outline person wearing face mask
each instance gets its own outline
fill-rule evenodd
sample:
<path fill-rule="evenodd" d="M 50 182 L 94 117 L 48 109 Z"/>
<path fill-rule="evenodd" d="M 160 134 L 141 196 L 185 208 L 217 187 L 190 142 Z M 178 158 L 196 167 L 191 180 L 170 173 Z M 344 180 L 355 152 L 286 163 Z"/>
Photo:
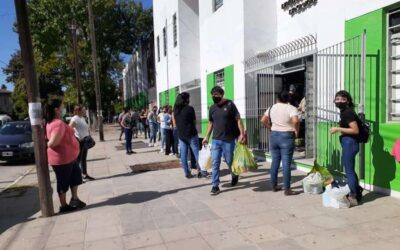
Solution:
<path fill-rule="evenodd" d="M 154 147 L 155 141 L 156 143 L 157 129 L 158 126 L 157 121 L 157 106 L 154 106 L 147 116 L 147 120 L 149 125 L 150 133 L 149 143 L 149 147 Z"/>
<path fill-rule="evenodd" d="M 61 205 L 59 213 L 64 213 L 73 211 L 79 208 L 83 208 L 87 205 L 78 198 L 78 187 L 82 182 L 82 177 L 80 168 L 77 160 L 80 150 L 78 141 L 74 135 L 74 130 L 62 121 L 62 115 L 65 111 L 62 99 L 54 97 L 49 99 L 48 103 L 44 107 L 44 115 L 47 144 L 47 150 L 48 164 L 53 168 L 57 181 L 57 190 Z M 69 205 L 66 201 L 66 194 L 69 188 L 71 191 L 72 195 Z"/>
<path fill-rule="evenodd" d="M 212 98 L 214 103 L 209 110 L 209 119 L 207 131 L 205 139 L 203 140 L 203 144 L 208 144 L 212 130 L 213 132 L 213 137 L 211 149 L 212 161 L 212 184 L 211 195 L 216 195 L 220 193 L 219 185 L 220 181 L 219 176 L 222 153 L 230 170 L 232 165 L 236 139 L 238 139 L 238 143 L 244 143 L 245 141 L 244 130 L 238 109 L 232 101 L 224 98 L 224 90 L 219 86 L 215 86 L 211 91 Z M 235 186 L 238 182 L 238 176 L 231 173 L 232 180 L 231 181 L 231 186 Z"/>
<path fill-rule="evenodd" d="M 355 170 L 355 160 L 356 156 L 359 151 L 359 139 L 358 139 L 361 120 L 355 112 L 354 110 L 354 106 L 351 95 L 347 91 L 341 90 L 335 94 L 335 105 L 340 111 L 340 118 L 339 127 L 334 127 L 330 129 L 331 134 L 341 132 L 340 141 L 342 148 L 342 155 L 341 159 L 344 166 L 347 179 L 350 190 L 351 191 L 347 198 L 352 206 L 356 206 L 362 201 L 362 192 L 363 190 L 359 184 L 359 180 Z"/>

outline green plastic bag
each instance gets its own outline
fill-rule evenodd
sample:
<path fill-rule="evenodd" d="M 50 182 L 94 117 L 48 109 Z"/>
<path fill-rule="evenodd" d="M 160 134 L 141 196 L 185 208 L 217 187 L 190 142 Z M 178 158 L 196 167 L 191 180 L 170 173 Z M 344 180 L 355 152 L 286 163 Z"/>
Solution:
<path fill-rule="evenodd" d="M 318 164 L 316 160 L 314 161 L 314 165 L 313 167 L 309 173 L 314 173 L 318 172 L 321 174 L 323 181 L 323 185 L 324 187 L 332 183 L 334 179 L 332 175 L 327 168 L 324 167 Z"/>
<path fill-rule="evenodd" d="M 234 155 L 232 166 L 232 173 L 236 175 L 239 175 L 252 169 L 257 169 L 257 164 L 253 157 L 253 155 L 245 144 L 238 143 L 235 150 Z"/>

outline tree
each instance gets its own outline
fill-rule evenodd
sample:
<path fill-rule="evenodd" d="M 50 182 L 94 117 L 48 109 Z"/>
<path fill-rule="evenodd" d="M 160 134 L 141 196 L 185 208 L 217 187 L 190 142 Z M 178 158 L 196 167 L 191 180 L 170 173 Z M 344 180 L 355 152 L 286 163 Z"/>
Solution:
<path fill-rule="evenodd" d="M 4 84 L 2 84 L 1 87 L 2 90 L 7 90 L 7 86 Z"/>
<path fill-rule="evenodd" d="M 69 27 L 74 19 L 78 25 L 81 32 L 78 38 L 79 61 L 82 73 L 81 78 L 85 101 L 91 110 L 95 110 L 95 95 L 92 68 L 86 0 L 30 0 L 28 4 L 32 38 L 37 72 L 42 97 L 46 98 L 49 94 L 61 94 L 65 90 L 65 102 L 73 106 L 76 102 L 76 94 L 71 31 Z M 99 68 L 103 110 L 113 110 L 113 103 L 117 103 L 117 89 L 116 84 L 121 75 L 124 64 L 120 56 L 121 52 L 127 54 L 132 52 L 135 45 L 139 39 L 152 30 L 152 9 L 145 10 L 141 4 L 128 0 L 93 0 L 93 7 L 95 19 L 96 38 L 99 62 Z M 3 70 L 7 77 L 7 81 L 15 85 L 13 96 L 14 103 L 26 104 L 26 92 L 23 77 L 22 64 L 18 51 L 12 57 L 7 67 Z M 14 108 L 16 112 L 26 113 L 22 106 Z"/>

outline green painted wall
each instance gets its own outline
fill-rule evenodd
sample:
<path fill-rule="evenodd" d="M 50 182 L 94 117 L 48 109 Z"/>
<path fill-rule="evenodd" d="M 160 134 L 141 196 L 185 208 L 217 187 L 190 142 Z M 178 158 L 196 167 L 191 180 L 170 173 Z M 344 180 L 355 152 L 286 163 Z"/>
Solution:
<path fill-rule="evenodd" d="M 234 67 L 235 66 L 231 65 L 225 68 L 224 67 L 224 72 L 225 90 L 225 98 L 232 100 L 234 100 Z"/>
<path fill-rule="evenodd" d="M 179 87 L 176 87 L 169 90 L 169 105 L 173 107 L 175 105 L 176 97 L 179 93 Z"/>
<path fill-rule="evenodd" d="M 125 105 L 126 107 L 133 108 L 137 110 L 146 108 L 148 104 L 148 93 L 146 92 L 142 92 L 140 93 L 134 97 L 125 100 Z"/>
<path fill-rule="evenodd" d="M 206 92 L 207 96 L 207 112 L 209 108 L 213 103 L 212 98 L 210 93 L 211 89 L 215 86 L 215 77 L 214 73 L 211 73 L 207 75 L 207 88 Z"/>
<path fill-rule="evenodd" d="M 369 143 L 365 145 L 366 152 L 365 155 L 365 182 L 385 188 L 400 191 L 400 165 L 398 165 L 390 154 L 391 149 L 396 139 L 399 138 L 400 123 L 386 123 L 386 111 L 387 109 L 386 96 L 387 83 L 386 78 L 386 14 L 384 10 L 380 9 L 350 20 L 346 21 L 345 28 L 345 33 L 346 39 L 361 34 L 365 29 L 367 33 L 366 56 L 366 86 L 365 90 L 366 96 L 366 119 L 371 123 L 371 139 Z"/>

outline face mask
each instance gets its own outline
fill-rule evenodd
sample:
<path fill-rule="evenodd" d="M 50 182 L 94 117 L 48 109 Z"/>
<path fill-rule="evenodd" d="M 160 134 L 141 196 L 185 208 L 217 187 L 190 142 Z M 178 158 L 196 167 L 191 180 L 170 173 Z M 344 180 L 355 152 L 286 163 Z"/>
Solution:
<path fill-rule="evenodd" d="M 347 103 L 343 102 L 337 102 L 336 101 L 335 106 L 341 110 L 346 108 L 347 107 Z"/>
<path fill-rule="evenodd" d="M 217 104 L 222 100 L 222 97 L 212 96 L 213 101 L 216 105 Z"/>
<path fill-rule="evenodd" d="M 61 113 L 61 117 L 64 117 L 66 114 L 66 109 L 64 109 L 66 108 L 62 109 Z"/>

